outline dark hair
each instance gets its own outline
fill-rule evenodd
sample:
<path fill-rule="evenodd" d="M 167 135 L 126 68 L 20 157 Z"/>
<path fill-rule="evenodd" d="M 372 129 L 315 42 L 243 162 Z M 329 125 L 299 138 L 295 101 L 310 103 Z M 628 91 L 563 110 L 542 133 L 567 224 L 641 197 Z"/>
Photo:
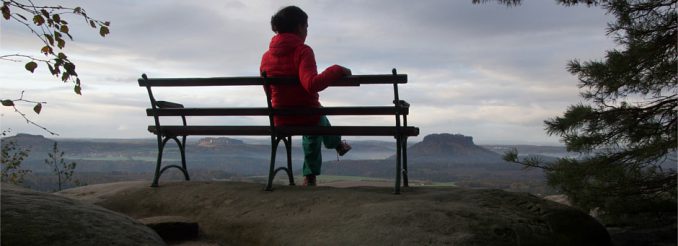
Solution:
<path fill-rule="evenodd" d="M 289 6 L 281 9 L 276 14 L 272 16 L 271 21 L 271 26 L 273 31 L 277 33 L 291 33 L 295 32 L 300 25 L 308 24 L 308 18 L 307 14 L 301 9 L 295 6 Z"/>

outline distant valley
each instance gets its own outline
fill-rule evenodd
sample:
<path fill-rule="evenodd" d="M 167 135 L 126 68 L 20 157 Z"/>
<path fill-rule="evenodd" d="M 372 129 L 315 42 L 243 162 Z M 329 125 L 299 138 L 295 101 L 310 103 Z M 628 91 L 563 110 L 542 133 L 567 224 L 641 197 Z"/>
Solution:
<path fill-rule="evenodd" d="M 504 162 L 501 157 L 502 153 L 516 147 L 522 155 L 539 155 L 546 160 L 569 155 L 564 148 L 555 146 L 499 145 L 479 146 L 474 144 L 472 137 L 455 134 L 434 134 L 426 136 L 421 142 L 410 143 L 408 148 L 409 170 L 409 178 L 422 184 L 445 183 L 466 187 L 493 188 L 540 193 L 549 193 L 544 184 L 544 176 L 541 170 L 523 170 L 520 165 Z M 151 180 L 157 156 L 157 141 L 150 139 L 58 139 L 58 148 L 65 153 L 65 159 L 77 162 L 76 177 L 83 183 L 90 184 L 135 179 Z M 193 180 L 230 179 L 256 179 L 267 174 L 270 151 L 270 142 L 266 139 L 239 139 L 221 137 L 217 138 L 189 138 L 186 151 L 188 167 Z M 392 179 L 395 175 L 395 141 L 371 141 L 350 141 L 353 148 L 347 155 L 338 159 L 333 150 L 324 151 L 323 175 L 331 176 L 347 176 Z M 23 162 L 22 167 L 33 171 L 26 181 L 26 185 L 39 189 L 49 190 L 49 185 L 43 184 L 50 180 L 49 170 L 44 161 L 55 140 L 36 135 L 18 134 L 17 136 L 2 138 L 3 143 L 14 140 L 21 148 L 30 149 L 29 157 Z M 302 163 L 303 154 L 298 140 L 293 142 L 293 164 L 295 175 L 299 175 Z M 163 159 L 167 163 L 179 164 L 179 150 L 169 142 Z M 163 179 L 179 179 L 178 171 L 163 174 Z M 284 147 L 280 146 L 277 160 L 281 166 L 284 160 Z"/>

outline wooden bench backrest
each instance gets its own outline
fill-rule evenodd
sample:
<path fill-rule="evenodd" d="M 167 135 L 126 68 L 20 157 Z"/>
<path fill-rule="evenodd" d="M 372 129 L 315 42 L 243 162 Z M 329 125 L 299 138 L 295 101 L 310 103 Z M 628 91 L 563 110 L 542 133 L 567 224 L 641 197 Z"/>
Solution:
<path fill-rule="evenodd" d="M 333 107 L 313 109 L 303 108 L 281 109 L 272 107 L 270 91 L 266 89 L 267 108 L 256 107 L 240 108 L 229 107 L 219 108 L 185 108 L 180 104 L 156 100 L 153 95 L 152 87 L 194 87 L 217 86 L 261 86 L 274 85 L 297 84 L 301 82 L 296 78 L 271 77 L 261 76 L 235 77 L 197 78 L 148 78 L 145 74 L 138 80 L 139 86 L 147 88 L 151 102 L 152 108 L 147 109 L 147 116 L 154 116 L 156 129 L 161 127 L 159 116 L 181 116 L 184 126 L 186 126 L 186 116 L 269 116 L 269 126 L 272 131 L 276 128 L 273 123 L 274 116 L 291 115 L 390 115 L 396 116 L 396 127 L 407 126 L 407 116 L 409 112 L 409 105 L 405 102 L 398 99 L 398 84 L 407 84 L 407 74 L 396 74 L 395 69 L 392 74 L 384 75 L 356 75 L 344 77 L 329 86 L 359 86 L 365 84 L 392 84 L 394 96 L 393 106 L 365 107 Z M 403 116 L 402 126 L 400 121 Z"/>
<path fill-rule="evenodd" d="M 152 91 L 152 87 L 194 87 L 217 86 L 263 86 L 268 84 L 273 85 L 296 84 L 300 83 L 297 78 L 265 77 L 259 76 L 237 77 L 191 78 L 149 78 L 144 74 L 138 81 L 139 86 L 147 88 L 151 102 L 152 108 L 147 109 L 148 116 L 242 116 L 265 116 L 271 114 L 274 110 L 276 115 L 300 115 L 319 114 L 315 111 L 322 111 L 327 115 L 395 115 L 394 107 L 338 107 L 334 108 L 294 110 L 295 109 L 276 109 L 272 110 L 270 103 L 270 96 L 267 90 L 267 108 L 184 108 L 183 105 L 164 101 L 156 101 Z M 359 86 L 362 84 L 392 84 L 394 87 L 394 104 L 399 101 L 397 93 L 397 85 L 407 83 L 407 74 L 393 74 L 389 75 L 359 75 L 347 76 L 329 86 Z M 403 107 L 401 113 L 408 114 L 407 108 Z"/>
<path fill-rule="evenodd" d="M 271 84 L 275 85 L 280 84 L 299 84 L 298 78 L 275 78 L 271 77 L 265 78 L 260 76 L 238 77 L 225 77 L 203 78 L 148 78 L 144 75 L 138 80 L 139 86 L 146 87 L 170 87 L 193 86 L 242 86 L 265 85 L 265 79 Z M 362 84 L 403 84 L 407 83 L 407 74 L 397 74 L 395 75 L 359 75 L 347 76 L 329 86 L 358 86 Z"/>

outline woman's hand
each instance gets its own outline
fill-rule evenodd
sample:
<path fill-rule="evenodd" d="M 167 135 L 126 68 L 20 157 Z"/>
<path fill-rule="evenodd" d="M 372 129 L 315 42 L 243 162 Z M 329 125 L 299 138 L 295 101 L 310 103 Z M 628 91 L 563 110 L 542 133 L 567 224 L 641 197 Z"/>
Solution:
<path fill-rule="evenodd" d="M 345 67 L 341 66 L 339 67 L 341 67 L 344 74 L 344 76 L 351 76 L 352 74 L 351 70 Z"/>

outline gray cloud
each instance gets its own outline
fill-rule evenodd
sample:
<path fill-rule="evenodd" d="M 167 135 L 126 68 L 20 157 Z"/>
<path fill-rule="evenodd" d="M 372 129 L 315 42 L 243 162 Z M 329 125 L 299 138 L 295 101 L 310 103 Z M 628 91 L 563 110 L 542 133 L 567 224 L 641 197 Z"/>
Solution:
<path fill-rule="evenodd" d="M 605 23 L 611 18 L 598 8 L 558 6 L 554 1 L 529 1 L 518 7 L 508 8 L 495 4 L 473 5 L 468 1 L 307 1 L 270 2 L 266 1 L 125 1 L 67 2 L 62 5 L 83 5 L 90 15 L 113 22 L 110 35 L 103 39 L 85 25 L 71 24 L 77 40 L 67 46 L 78 65 L 81 76 L 86 80 L 84 102 L 71 100 L 68 87 L 62 90 L 69 96 L 57 96 L 52 93 L 41 93 L 37 85 L 35 93 L 55 102 L 50 105 L 53 113 L 39 116 L 68 137 L 131 137 L 146 136 L 143 110 L 146 106 L 144 91 L 136 85 L 136 79 L 143 72 L 155 77 L 180 76 L 218 76 L 257 75 L 259 60 L 273 34 L 270 30 L 269 17 L 282 6 L 295 3 L 310 15 L 308 44 L 314 48 L 320 70 L 334 63 L 350 67 L 355 74 L 388 73 L 394 67 L 409 75 L 410 83 L 401 89 L 402 96 L 413 104 L 412 122 L 422 128 L 422 133 L 451 132 L 472 135 L 480 142 L 539 142 L 556 143 L 556 139 L 544 135 L 542 120 L 560 114 L 567 105 L 579 102 L 576 78 L 565 71 L 567 61 L 574 58 L 589 59 L 602 57 L 604 50 L 613 47 L 612 41 L 604 36 Z M 362 87 L 351 89 L 331 89 L 321 93 L 325 105 L 390 103 L 391 92 L 387 89 Z M 128 123 L 121 132 L 71 131 L 73 122 L 59 117 L 87 117 L 85 113 L 77 113 L 72 110 L 94 114 L 105 112 Z M 198 105 L 222 104 L 259 105 L 263 100 L 239 96 L 253 92 L 230 94 L 221 90 L 185 94 L 179 99 Z M 18 25 L 3 22 L 3 34 L 0 54 L 33 47 L 24 41 L 32 38 Z M 0 63 L 0 71 L 16 71 L 13 75 L 0 75 L 3 91 L 19 90 L 21 77 L 30 77 L 14 65 Z M 16 120 L 8 119 L 12 114 L 3 109 L 3 126 L 33 132 L 37 131 Z M 90 124 L 100 124 L 113 127 L 104 117 L 92 116 Z M 361 121 L 350 117 L 345 121 Z M 68 107 L 51 106 L 62 103 Z M 345 95 L 361 94 L 358 98 Z"/>

